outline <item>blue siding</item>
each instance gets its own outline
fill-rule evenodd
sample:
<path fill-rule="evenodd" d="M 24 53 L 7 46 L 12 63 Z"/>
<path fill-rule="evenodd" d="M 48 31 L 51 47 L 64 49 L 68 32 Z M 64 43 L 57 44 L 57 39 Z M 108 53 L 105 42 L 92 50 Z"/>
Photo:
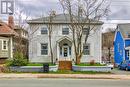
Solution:
<path fill-rule="evenodd" d="M 118 30 L 115 37 L 114 46 L 114 60 L 116 64 L 118 64 L 122 62 L 124 58 L 123 57 L 125 56 L 124 52 L 125 54 L 124 50 L 125 52 L 124 45 L 124 41 L 122 36 L 120 32 Z"/>

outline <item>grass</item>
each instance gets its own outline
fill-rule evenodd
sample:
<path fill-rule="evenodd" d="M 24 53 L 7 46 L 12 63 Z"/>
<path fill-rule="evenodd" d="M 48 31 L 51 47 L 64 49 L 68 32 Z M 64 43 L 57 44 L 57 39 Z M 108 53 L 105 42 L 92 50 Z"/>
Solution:
<path fill-rule="evenodd" d="M 43 64 L 41 63 L 28 63 L 27 66 L 43 66 Z M 49 63 L 49 66 L 55 66 L 55 64 L 53 64 Z"/>
<path fill-rule="evenodd" d="M 94 64 L 84 63 L 80 63 L 82 64 L 77 64 L 77 66 L 105 66 L 105 64 L 96 63 Z"/>

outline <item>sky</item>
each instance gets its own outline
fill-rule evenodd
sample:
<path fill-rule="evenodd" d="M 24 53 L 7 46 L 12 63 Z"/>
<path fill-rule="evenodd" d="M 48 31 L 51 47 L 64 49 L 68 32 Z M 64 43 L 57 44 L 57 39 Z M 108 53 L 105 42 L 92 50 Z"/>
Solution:
<path fill-rule="evenodd" d="M 42 15 L 47 15 L 52 9 L 56 10 L 57 13 L 62 13 L 62 8 L 59 2 L 59 0 L 15 0 L 15 11 L 18 15 L 22 9 L 22 12 L 23 10 L 22 15 L 23 19 L 25 19 L 27 15 L 30 18 L 36 18 L 41 16 Z M 116 27 L 114 26 L 118 23 L 130 23 L 130 0 L 111 0 L 110 9 L 109 16 L 108 14 L 107 20 L 103 20 L 105 23 L 105 27 L 108 26 L 110 27 L 111 24 L 111 27 Z M 0 14 L 0 18 L 3 20 L 7 20 L 7 16 L 9 15 L 4 15 Z"/>

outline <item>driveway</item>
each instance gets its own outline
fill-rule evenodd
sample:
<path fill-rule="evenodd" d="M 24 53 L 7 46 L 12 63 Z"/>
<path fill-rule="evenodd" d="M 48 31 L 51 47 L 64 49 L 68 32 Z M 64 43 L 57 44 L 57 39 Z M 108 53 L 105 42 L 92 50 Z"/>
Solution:
<path fill-rule="evenodd" d="M 130 71 L 120 70 L 117 68 L 113 69 L 112 72 L 113 74 L 122 75 L 130 75 Z"/>

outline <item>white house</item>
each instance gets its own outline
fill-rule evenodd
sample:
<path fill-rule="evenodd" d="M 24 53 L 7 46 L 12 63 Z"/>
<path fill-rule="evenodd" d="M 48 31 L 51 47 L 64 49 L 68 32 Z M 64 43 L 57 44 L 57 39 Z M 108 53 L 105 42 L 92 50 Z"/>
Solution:
<path fill-rule="evenodd" d="M 75 60 L 74 51 L 73 46 L 74 48 L 72 36 L 72 32 L 70 28 L 69 27 L 70 22 L 68 17 L 70 16 L 66 14 L 66 16 L 63 14 L 58 14 L 60 15 L 56 15 L 53 19 L 53 23 L 52 28 L 53 29 L 52 36 L 52 48 L 54 56 L 54 61 L 59 60 L 57 61 L 64 60 Z M 32 19 L 34 20 L 29 20 L 28 23 L 30 26 L 30 30 L 29 49 L 29 61 L 32 62 L 42 62 L 40 63 L 46 62 L 50 62 L 51 60 L 50 54 L 49 41 L 48 31 L 47 24 L 49 23 L 48 20 L 50 18 L 46 17 L 42 17 L 44 18 Z M 95 31 L 91 31 L 91 34 L 88 39 L 86 45 L 83 45 L 84 53 L 81 59 L 81 62 L 91 62 L 89 61 L 94 60 L 97 62 L 101 62 L 101 41 L 102 37 L 101 30 L 101 25 L 103 24 L 102 22 L 98 22 L 98 23 L 93 21 L 91 24 L 92 26 L 95 25 Z M 86 32 L 87 27 L 84 27 L 83 32 Z M 86 25 L 88 24 L 87 22 Z"/>

